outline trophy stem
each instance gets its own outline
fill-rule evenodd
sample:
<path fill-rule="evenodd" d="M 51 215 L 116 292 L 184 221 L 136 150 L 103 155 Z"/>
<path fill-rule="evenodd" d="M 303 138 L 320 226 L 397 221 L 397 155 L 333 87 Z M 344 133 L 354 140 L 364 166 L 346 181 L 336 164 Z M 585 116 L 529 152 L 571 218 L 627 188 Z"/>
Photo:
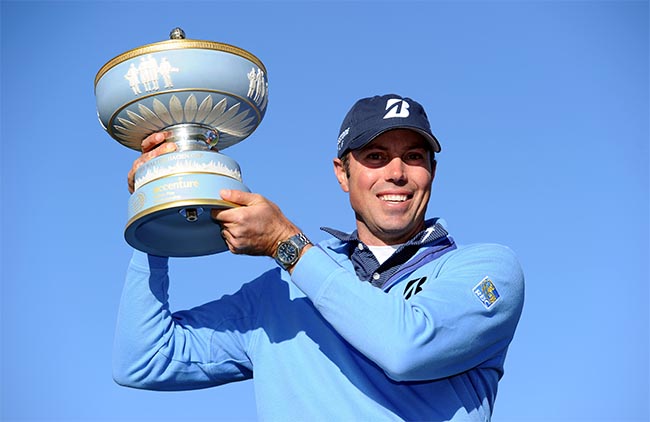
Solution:
<path fill-rule="evenodd" d="M 177 146 L 177 152 L 188 151 L 204 151 L 215 150 L 219 139 L 219 134 L 217 130 L 208 126 L 199 124 L 180 124 L 165 128 L 164 131 L 169 133 L 164 142 L 174 142 Z"/>

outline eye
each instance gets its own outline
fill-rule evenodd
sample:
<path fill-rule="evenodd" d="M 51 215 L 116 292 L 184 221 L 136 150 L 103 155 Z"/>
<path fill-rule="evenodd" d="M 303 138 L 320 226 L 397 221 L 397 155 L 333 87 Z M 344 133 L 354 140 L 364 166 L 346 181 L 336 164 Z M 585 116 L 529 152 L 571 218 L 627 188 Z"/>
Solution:
<path fill-rule="evenodd" d="M 423 151 L 411 151 L 406 154 L 405 159 L 408 162 L 412 163 L 416 163 L 424 161 L 426 158 L 426 153 Z"/>
<path fill-rule="evenodd" d="M 377 162 L 383 160 L 385 155 L 378 151 L 370 151 L 365 154 L 365 159 L 369 161 Z"/>

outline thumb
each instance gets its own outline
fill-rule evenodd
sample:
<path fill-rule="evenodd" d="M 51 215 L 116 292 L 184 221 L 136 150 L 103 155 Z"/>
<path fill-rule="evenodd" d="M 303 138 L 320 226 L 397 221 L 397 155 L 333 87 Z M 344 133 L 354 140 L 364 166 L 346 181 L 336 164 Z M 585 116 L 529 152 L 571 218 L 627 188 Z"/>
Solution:
<path fill-rule="evenodd" d="M 246 206 L 251 205 L 255 202 L 257 195 L 248 192 L 237 190 L 224 189 L 220 191 L 220 195 L 223 200 L 231 202 L 239 205 Z"/>

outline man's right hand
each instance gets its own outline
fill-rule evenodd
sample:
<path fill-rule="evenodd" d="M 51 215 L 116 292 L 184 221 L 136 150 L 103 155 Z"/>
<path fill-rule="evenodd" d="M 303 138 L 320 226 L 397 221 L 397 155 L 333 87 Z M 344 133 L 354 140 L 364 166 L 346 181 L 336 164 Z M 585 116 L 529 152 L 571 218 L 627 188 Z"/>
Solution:
<path fill-rule="evenodd" d="M 133 193 L 135 189 L 134 182 L 136 172 L 141 165 L 150 160 L 160 155 L 172 152 L 176 150 L 176 144 L 171 142 L 164 143 L 165 139 L 171 135 L 171 132 L 158 132 L 150 135 L 142 141 L 141 146 L 142 155 L 134 161 L 131 169 L 128 174 L 128 188 L 130 193 Z"/>

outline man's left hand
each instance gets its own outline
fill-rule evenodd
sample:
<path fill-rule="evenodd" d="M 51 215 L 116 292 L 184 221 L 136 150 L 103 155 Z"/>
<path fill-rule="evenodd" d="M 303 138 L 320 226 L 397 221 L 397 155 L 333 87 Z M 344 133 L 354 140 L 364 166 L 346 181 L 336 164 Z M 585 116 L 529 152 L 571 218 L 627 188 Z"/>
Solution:
<path fill-rule="evenodd" d="M 278 243 L 300 232 L 299 228 L 289 221 L 276 204 L 258 194 L 235 190 L 222 190 L 220 194 L 223 200 L 239 205 L 233 208 L 221 209 L 213 209 L 211 213 L 212 218 L 222 227 L 222 234 L 231 252 L 237 254 L 274 256 Z"/>

